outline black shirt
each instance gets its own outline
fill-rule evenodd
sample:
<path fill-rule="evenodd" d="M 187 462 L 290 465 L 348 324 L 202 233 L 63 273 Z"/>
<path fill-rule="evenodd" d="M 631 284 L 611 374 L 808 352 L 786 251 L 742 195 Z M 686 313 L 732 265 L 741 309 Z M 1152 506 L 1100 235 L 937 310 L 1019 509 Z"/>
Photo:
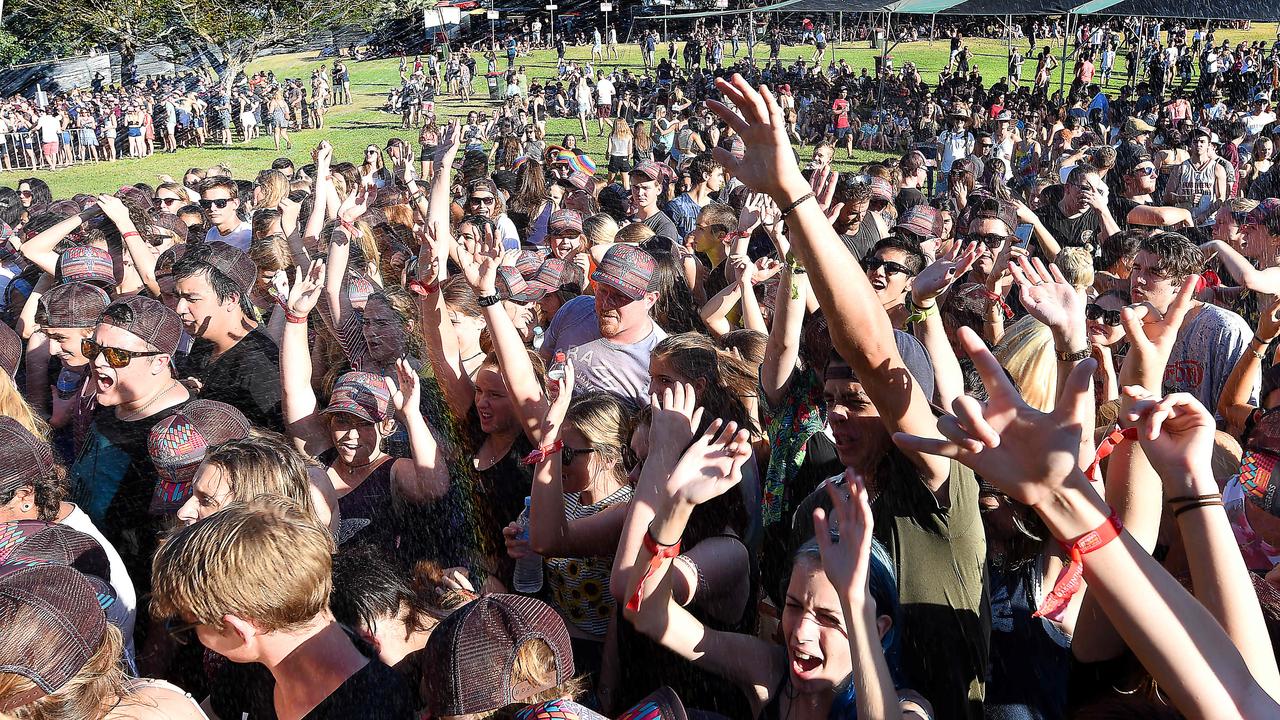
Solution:
<path fill-rule="evenodd" d="M 1101 223 L 1097 212 L 1092 209 L 1075 218 L 1066 218 L 1056 202 L 1043 206 L 1036 211 L 1044 225 L 1064 248 L 1089 246 L 1091 252 L 1096 252 L 1100 242 Z"/>
<path fill-rule="evenodd" d="M 179 367 L 181 376 L 197 378 L 201 383 L 200 398 L 226 403 L 241 411 L 253 425 L 276 431 L 283 431 L 279 358 L 279 349 L 273 340 L 264 333 L 261 324 L 217 359 L 213 359 L 214 345 L 208 340 L 196 339 L 189 354 Z"/>
<path fill-rule="evenodd" d="M 841 238 L 856 262 L 859 262 L 869 254 L 874 246 L 881 239 L 878 226 L 873 218 L 864 216 L 857 229 L 853 233 L 841 235 Z"/>
<path fill-rule="evenodd" d="M 645 225 L 654 231 L 655 235 L 666 238 L 673 244 L 678 244 L 680 241 L 679 233 L 674 223 L 666 213 L 659 211 L 647 219 L 640 221 Z"/>
<path fill-rule="evenodd" d="M 922 191 L 917 188 L 902 187 L 899 191 L 895 199 L 895 206 L 898 212 L 899 217 L 907 211 L 911 206 L 927 204 L 927 200 Z"/>
<path fill-rule="evenodd" d="M 417 693 L 410 688 L 405 676 L 374 658 L 344 682 L 319 704 L 304 716 L 304 720 L 345 720 L 349 718 L 382 718 L 411 720 L 415 718 Z M 234 663 L 218 657 L 222 664 L 211 686 L 210 706 L 220 718 L 246 718 L 250 720 L 276 720 L 274 701 L 275 680 L 267 668 L 259 663 Z"/>

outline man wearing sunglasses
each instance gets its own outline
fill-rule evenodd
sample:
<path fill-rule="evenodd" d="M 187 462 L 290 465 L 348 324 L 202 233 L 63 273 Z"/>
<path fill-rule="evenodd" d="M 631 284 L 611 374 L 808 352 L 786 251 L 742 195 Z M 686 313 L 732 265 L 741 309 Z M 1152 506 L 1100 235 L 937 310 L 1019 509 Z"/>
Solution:
<path fill-rule="evenodd" d="M 258 269 L 248 255 L 223 242 L 190 249 L 173 267 L 177 313 L 187 333 L 194 338 L 190 353 L 179 363 L 180 377 L 193 379 L 202 399 L 220 401 L 238 409 L 256 425 L 275 430 L 283 430 L 278 346 L 255 320 L 248 294 L 258 276 Z"/>
<path fill-rule="evenodd" d="M 163 518 L 152 517 L 148 510 L 158 479 L 147 448 L 150 430 L 158 421 L 174 413 L 191 398 L 186 388 L 175 379 L 171 360 L 182 338 L 182 323 L 176 314 L 158 301 L 137 294 L 108 305 L 90 337 L 83 340 L 81 351 L 92 369 L 88 382 L 100 408 L 86 435 L 79 456 L 69 470 L 69 483 L 76 501 L 119 552 L 131 577 L 137 582 L 140 595 L 149 591 L 150 566 Z"/>
<path fill-rule="evenodd" d="M 888 314 L 895 328 L 902 329 L 909 313 L 906 304 L 906 296 L 912 280 L 926 265 L 925 256 L 913 242 L 895 237 L 889 237 L 877 243 L 872 252 L 862 260 L 861 265 L 882 306 Z"/>
<path fill-rule="evenodd" d="M 213 176 L 200 184 L 201 206 L 209 216 L 211 226 L 206 234 L 206 242 L 212 243 L 217 242 L 227 243 L 242 251 L 248 251 L 252 235 L 251 225 L 243 221 L 239 214 L 240 202 L 238 188 L 235 182 L 229 178 Z"/>
<path fill-rule="evenodd" d="M 1153 195 L 1157 187 L 1158 172 L 1152 156 L 1143 152 L 1125 158 L 1117 168 L 1119 184 L 1119 192 L 1112 196 L 1109 209 L 1117 224 L 1124 229 L 1134 226 L 1161 227 L 1189 227 L 1195 224 L 1190 212 L 1183 208 L 1156 204 Z"/>
<path fill-rule="evenodd" d="M 504 211 L 504 205 L 496 184 L 488 178 L 480 178 L 470 184 L 465 204 L 466 214 L 477 215 L 490 219 L 494 224 L 502 240 L 504 250 L 518 250 L 520 246 L 519 234 L 513 223 Z"/>

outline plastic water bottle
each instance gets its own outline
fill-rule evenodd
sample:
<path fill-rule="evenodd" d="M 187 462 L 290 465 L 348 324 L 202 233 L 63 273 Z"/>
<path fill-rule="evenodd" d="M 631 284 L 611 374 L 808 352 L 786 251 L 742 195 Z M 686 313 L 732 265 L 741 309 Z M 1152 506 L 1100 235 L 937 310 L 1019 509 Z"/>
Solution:
<path fill-rule="evenodd" d="M 534 350 L 540 350 L 544 341 L 544 330 L 540 327 L 534 327 L 533 332 L 534 336 L 532 342 L 532 346 Z"/>
<path fill-rule="evenodd" d="M 553 363 L 547 371 L 546 376 L 548 380 L 553 380 L 558 382 L 563 380 L 565 376 L 566 355 L 563 351 L 559 351 L 555 354 Z"/>
<path fill-rule="evenodd" d="M 536 594 L 542 590 L 544 578 L 542 557 L 536 553 L 531 553 L 517 560 L 513 580 L 514 589 L 518 592 L 524 594 Z M 531 498 L 526 496 L 524 509 L 517 522 L 521 528 L 521 532 L 518 538 L 527 541 L 529 536 L 528 528 L 530 520 L 530 514 Z"/>

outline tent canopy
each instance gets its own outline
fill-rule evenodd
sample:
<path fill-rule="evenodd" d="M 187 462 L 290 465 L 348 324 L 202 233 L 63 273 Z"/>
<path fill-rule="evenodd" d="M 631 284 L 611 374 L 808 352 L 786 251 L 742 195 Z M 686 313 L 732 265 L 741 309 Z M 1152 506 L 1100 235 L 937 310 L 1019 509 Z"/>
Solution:
<path fill-rule="evenodd" d="M 1156 4 L 1148 0 L 1119 0 L 1119 2 L 1107 3 L 1105 7 L 1087 10 L 1096 14 L 1126 16 L 1140 16 L 1164 18 L 1186 18 L 1224 20 L 1250 20 L 1258 22 L 1280 22 L 1280 3 L 1270 0 L 1167 0 Z"/>
<path fill-rule="evenodd" d="M 945 15 L 988 16 L 1021 15 L 1063 15 L 1076 10 L 1086 0 L 1042 0 L 1029 7 L 1027 0 L 965 0 L 940 12 Z M 1102 2 L 1113 3 L 1120 0 L 1101 0 Z"/>

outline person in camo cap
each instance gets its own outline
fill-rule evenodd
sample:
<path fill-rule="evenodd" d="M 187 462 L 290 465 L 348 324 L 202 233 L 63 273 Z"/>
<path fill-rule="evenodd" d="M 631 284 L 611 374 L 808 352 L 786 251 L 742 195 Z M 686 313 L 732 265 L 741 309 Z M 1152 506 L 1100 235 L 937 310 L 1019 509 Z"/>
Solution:
<path fill-rule="evenodd" d="M 50 420 L 56 452 L 63 458 L 72 458 L 76 456 L 92 419 L 95 402 L 95 393 L 89 380 L 92 375 L 89 362 L 84 353 L 83 342 L 90 338 L 103 312 L 110 303 L 107 293 L 98 286 L 80 282 L 69 282 L 55 287 L 40 297 L 35 317 L 36 324 L 48 343 L 50 356 L 57 359 L 61 367 L 56 377 L 38 383 L 40 387 L 53 386 L 49 400 Z M 46 372 L 46 366 L 40 365 L 29 372 Z M 28 378 L 28 386 L 33 386 L 33 378 Z"/>
<path fill-rule="evenodd" d="M 251 422 L 238 410 L 227 404 L 211 400 L 199 399 L 186 404 L 181 411 L 163 419 L 152 428 L 148 442 L 148 450 L 159 477 L 150 506 L 150 512 L 155 515 L 169 516 L 178 510 L 192 494 L 192 481 L 208 450 L 226 441 L 248 437 L 252 428 Z"/>

